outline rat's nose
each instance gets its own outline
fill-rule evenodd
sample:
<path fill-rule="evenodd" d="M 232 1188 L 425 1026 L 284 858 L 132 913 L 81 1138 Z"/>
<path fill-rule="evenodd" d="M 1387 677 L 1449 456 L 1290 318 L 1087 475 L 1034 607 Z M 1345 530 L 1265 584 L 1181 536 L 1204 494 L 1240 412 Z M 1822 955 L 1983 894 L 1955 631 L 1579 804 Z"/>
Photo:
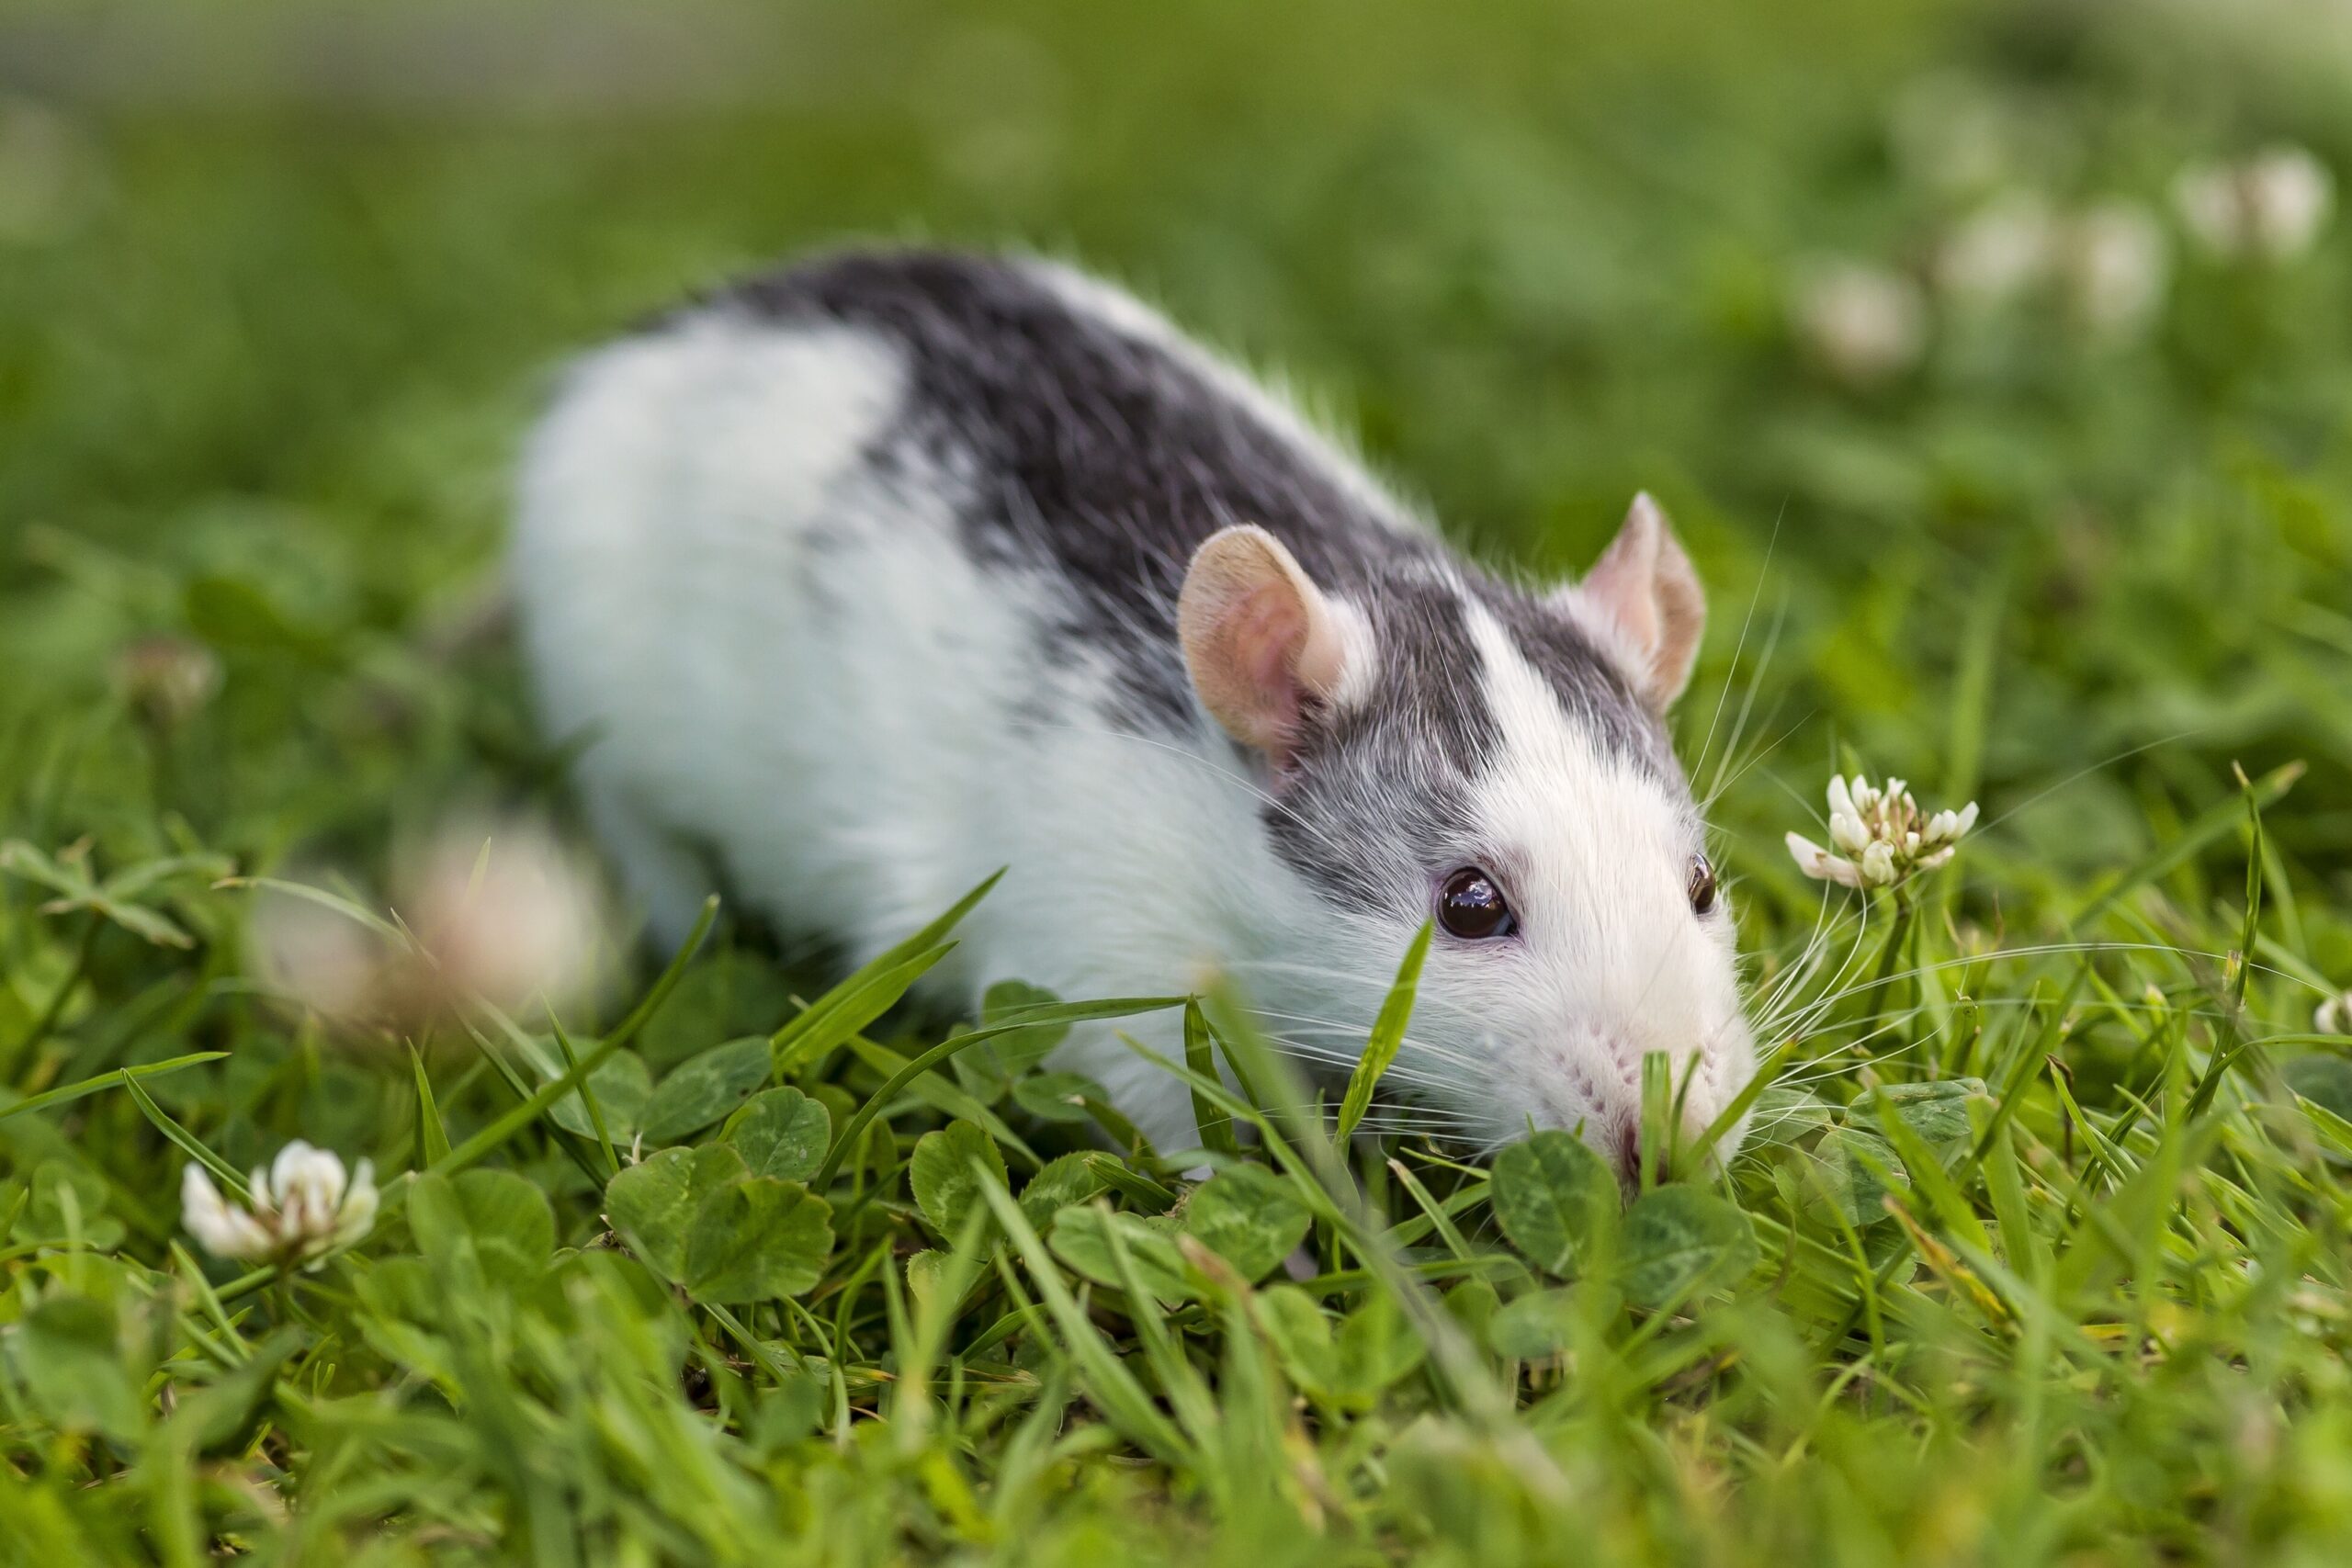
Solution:
<path fill-rule="evenodd" d="M 1638 1188 L 1641 1176 L 1640 1132 L 1637 1123 L 1626 1122 L 1619 1125 L 1611 1141 L 1613 1159 L 1621 1182 L 1629 1192 Z"/>

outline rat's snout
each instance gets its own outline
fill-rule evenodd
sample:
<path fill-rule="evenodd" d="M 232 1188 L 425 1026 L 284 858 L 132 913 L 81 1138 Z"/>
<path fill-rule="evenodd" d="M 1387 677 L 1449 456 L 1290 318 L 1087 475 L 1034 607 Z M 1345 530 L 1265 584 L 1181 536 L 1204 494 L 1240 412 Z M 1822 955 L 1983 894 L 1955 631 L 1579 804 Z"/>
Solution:
<path fill-rule="evenodd" d="M 1645 1155 L 1647 1151 L 1655 1161 L 1654 1179 L 1664 1179 L 1669 1176 L 1668 1162 L 1679 1156 L 1665 1149 L 1646 1151 L 1639 1119 L 1619 1120 L 1605 1127 L 1596 1144 L 1598 1152 L 1611 1164 L 1628 1195 L 1640 1189 Z M 1704 1122 L 1687 1114 L 1674 1142 L 1674 1150 L 1687 1154 L 1705 1134 Z"/>
<path fill-rule="evenodd" d="M 1638 1189 L 1641 1176 L 1641 1146 L 1640 1129 L 1636 1123 L 1626 1122 L 1617 1127 L 1605 1153 L 1612 1160 L 1622 1187 L 1630 1192 Z"/>
<path fill-rule="evenodd" d="M 1651 1160 L 1654 1179 L 1666 1179 L 1707 1134 L 1722 1108 L 1718 1065 L 1702 1047 L 1683 1036 L 1679 1049 L 1667 1046 L 1656 1027 L 1598 1028 L 1588 1024 L 1565 1030 L 1538 1056 L 1531 1105 L 1520 1101 L 1501 1108 L 1506 1118 L 1576 1132 L 1608 1165 L 1630 1191 L 1639 1186 L 1645 1155 Z M 1668 1067 L 1666 1102 L 1677 1125 L 1653 1138 L 1644 1135 L 1644 1063 L 1649 1055 L 1661 1055 Z"/>

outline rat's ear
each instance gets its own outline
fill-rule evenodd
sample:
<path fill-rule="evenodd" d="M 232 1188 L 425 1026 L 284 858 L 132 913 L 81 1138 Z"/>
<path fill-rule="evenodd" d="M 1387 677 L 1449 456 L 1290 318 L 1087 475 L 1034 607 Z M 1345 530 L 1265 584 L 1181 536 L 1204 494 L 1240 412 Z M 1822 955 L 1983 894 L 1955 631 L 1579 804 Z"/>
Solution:
<path fill-rule="evenodd" d="M 1310 702 L 1336 700 L 1361 652 L 1352 615 L 1322 593 L 1283 544 L 1261 526 L 1238 525 L 1222 529 L 1200 545 L 1189 566 L 1177 605 L 1177 628 L 1193 686 L 1204 707 L 1235 739 L 1265 751 L 1279 768 L 1297 738 L 1299 719 Z"/>
<path fill-rule="evenodd" d="M 1634 672 L 1640 694 L 1661 712 L 1671 705 L 1688 684 L 1705 620 L 1704 591 L 1661 508 L 1645 493 L 1636 495 L 1618 534 L 1574 592 L 1620 632 L 1635 661 Z"/>

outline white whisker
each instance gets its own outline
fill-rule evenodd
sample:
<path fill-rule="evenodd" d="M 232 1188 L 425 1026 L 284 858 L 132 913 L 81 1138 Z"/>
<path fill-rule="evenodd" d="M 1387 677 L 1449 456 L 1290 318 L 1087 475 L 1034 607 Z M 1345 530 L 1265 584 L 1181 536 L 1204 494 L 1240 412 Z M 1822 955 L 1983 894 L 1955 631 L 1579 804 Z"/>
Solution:
<path fill-rule="evenodd" d="M 1754 616 L 1769 576 L 1786 507 L 1785 501 L 1768 540 L 1768 547 L 1744 618 L 1733 658 L 1698 757 L 1691 765 L 1690 776 L 1695 777 L 1702 771 L 1712 749 L 1715 732 L 1731 692 L 1737 680 L 1740 663 Z"/>

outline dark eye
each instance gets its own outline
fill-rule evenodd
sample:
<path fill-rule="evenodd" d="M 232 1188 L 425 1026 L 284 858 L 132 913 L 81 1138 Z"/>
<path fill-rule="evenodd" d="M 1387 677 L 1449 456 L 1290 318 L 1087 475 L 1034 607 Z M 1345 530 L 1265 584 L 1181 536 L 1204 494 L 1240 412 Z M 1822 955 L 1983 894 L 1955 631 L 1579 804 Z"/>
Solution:
<path fill-rule="evenodd" d="M 1691 856 L 1687 891 L 1690 906 L 1695 914 L 1704 916 L 1711 912 L 1715 905 L 1717 895 L 1717 877 L 1713 867 L 1702 853 Z"/>
<path fill-rule="evenodd" d="M 1465 867 L 1450 874 L 1441 889 L 1438 910 L 1440 922 L 1450 934 L 1467 940 L 1481 940 L 1510 934 L 1515 928 L 1515 919 L 1498 887 L 1487 873 L 1476 867 Z"/>

